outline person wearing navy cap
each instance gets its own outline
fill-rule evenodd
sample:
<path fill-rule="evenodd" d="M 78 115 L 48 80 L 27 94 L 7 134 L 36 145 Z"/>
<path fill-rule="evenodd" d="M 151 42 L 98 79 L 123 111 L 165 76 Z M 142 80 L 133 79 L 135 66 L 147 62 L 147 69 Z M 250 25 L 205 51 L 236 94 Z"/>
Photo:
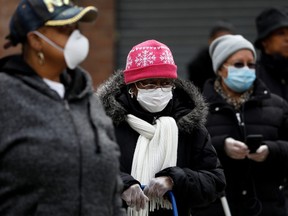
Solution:
<path fill-rule="evenodd" d="M 96 216 L 121 216 L 125 215 L 120 196 L 122 185 L 119 173 L 119 151 L 115 141 L 112 122 L 105 114 L 100 102 L 93 92 L 91 76 L 78 65 L 87 57 L 89 49 L 89 41 L 78 29 L 79 22 L 93 22 L 97 16 L 97 10 L 94 6 L 80 7 L 67 0 L 21 0 L 10 22 L 10 31 L 5 48 L 22 45 L 22 53 L 0 59 L 0 93 L 1 97 L 0 116 L 0 216 L 29 216 L 33 215 L 52 216 Z"/>

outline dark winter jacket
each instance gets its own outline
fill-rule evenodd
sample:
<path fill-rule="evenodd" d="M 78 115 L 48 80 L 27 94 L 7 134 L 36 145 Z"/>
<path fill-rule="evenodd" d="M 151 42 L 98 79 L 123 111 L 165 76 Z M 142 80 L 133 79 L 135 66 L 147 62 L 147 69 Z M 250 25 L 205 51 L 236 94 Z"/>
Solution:
<path fill-rule="evenodd" d="M 260 57 L 257 63 L 257 70 L 258 74 L 257 75 L 265 84 L 271 91 L 273 93 L 278 95 L 288 101 L 288 58 L 286 58 L 280 55 L 269 55 L 264 52 L 264 50 L 261 50 Z M 284 186 L 286 201 L 286 210 L 288 213 L 288 175 L 285 180 L 286 184 Z"/>
<path fill-rule="evenodd" d="M 176 88 L 173 93 L 173 98 L 162 112 L 158 113 L 150 113 L 143 110 L 138 103 L 135 98 L 131 98 L 128 92 L 128 87 L 124 84 L 122 72 L 118 72 L 99 89 L 98 92 L 108 115 L 111 117 L 115 125 L 116 135 L 121 152 L 121 157 L 120 161 L 121 165 L 122 177 L 125 189 L 135 183 L 140 183 L 130 175 L 133 157 L 135 148 L 139 134 L 130 127 L 125 120 L 126 114 L 132 114 L 152 124 L 157 117 L 164 116 L 171 116 L 176 120 L 179 130 L 178 155 L 177 166 L 167 168 L 158 172 L 155 176 L 170 176 L 174 182 L 173 192 L 175 196 L 178 207 L 179 215 L 184 216 L 188 216 L 190 208 L 206 205 L 215 200 L 219 193 L 223 191 L 225 184 L 225 179 L 215 151 L 211 144 L 209 135 L 204 125 L 206 118 L 207 108 L 200 93 L 196 89 L 189 81 L 176 80 Z M 149 215 L 172 215 L 172 211 L 163 210 Z"/>
<path fill-rule="evenodd" d="M 264 54 L 266 53 L 261 53 L 261 58 L 258 60 L 257 65 L 257 77 L 261 79 L 270 90 L 274 94 L 278 95 L 288 101 L 288 59 L 280 56 L 274 55 L 275 56 Z"/>
<path fill-rule="evenodd" d="M 243 216 L 258 215 L 257 212 L 261 210 L 261 204 L 263 210 L 260 216 L 284 216 L 288 214 L 285 213 L 283 195 L 281 189 L 281 185 L 286 173 L 288 164 L 288 105 L 286 101 L 270 92 L 260 80 L 256 79 L 254 83 L 254 90 L 249 100 L 243 104 L 240 110 L 237 114 L 233 107 L 226 102 L 214 89 L 214 80 L 210 80 L 205 86 L 203 94 L 209 104 L 209 113 L 207 121 L 207 128 L 211 136 L 212 142 L 218 153 L 221 162 L 223 166 L 227 182 L 226 192 L 228 201 L 232 211 L 232 216 Z M 263 135 L 263 144 L 267 145 L 269 149 L 269 154 L 267 159 L 263 162 L 256 162 L 247 159 L 241 160 L 234 160 L 227 156 L 224 150 L 224 142 L 225 138 L 230 137 L 245 142 L 245 137 L 251 134 L 259 134 Z M 215 215 L 219 216 L 225 214 L 210 214 L 211 216 Z"/>
<path fill-rule="evenodd" d="M 192 81 L 194 85 L 196 85 L 202 92 L 205 83 L 208 79 L 217 77 L 216 76 L 212 65 L 212 60 L 209 53 L 209 46 L 208 46 L 198 51 L 200 52 L 196 54 L 195 58 L 191 60 L 188 64 L 187 68 L 188 72 L 188 77 L 190 81 Z"/>
<path fill-rule="evenodd" d="M 47 84 L 22 60 L 21 56 L 14 56 L 0 60 L 0 158 L 0 216 L 7 216 L 96 216 L 124 216 L 124 211 L 121 207 L 120 191 L 122 190 L 118 164 L 119 150 L 114 140 L 113 125 L 111 121 L 105 114 L 99 100 L 93 95 L 91 79 L 81 68 L 63 74 L 62 80 L 66 88 L 65 100 L 61 99 L 57 93 L 49 88 Z"/>

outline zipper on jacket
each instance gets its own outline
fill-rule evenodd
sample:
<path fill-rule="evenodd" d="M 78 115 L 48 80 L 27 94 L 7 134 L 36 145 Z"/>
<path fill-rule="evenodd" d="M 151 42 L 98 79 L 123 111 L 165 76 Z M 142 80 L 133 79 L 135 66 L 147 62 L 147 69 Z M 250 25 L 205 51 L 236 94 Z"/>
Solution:
<path fill-rule="evenodd" d="M 240 112 L 236 112 L 236 116 L 238 123 L 239 127 L 240 126 L 245 123 L 242 122 L 242 121 Z"/>
<path fill-rule="evenodd" d="M 88 107 L 89 119 L 92 129 L 94 133 L 94 138 L 96 151 L 94 152 L 97 154 L 101 153 L 101 147 L 99 143 L 98 130 L 93 120 L 92 115 L 92 105 L 89 99 L 88 103 Z"/>
<path fill-rule="evenodd" d="M 82 151 L 79 139 L 76 135 L 76 137 L 77 141 L 79 150 L 79 176 L 78 185 L 79 195 L 78 200 L 79 198 L 78 211 L 78 215 L 81 216 L 82 214 L 82 171 Z M 73 124 L 74 133 L 77 134 L 77 131 L 73 122 L 73 117 L 71 116 L 70 107 L 69 103 L 67 99 L 64 99 L 64 106 L 67 111 L 68 114 L 71 120 L 71 124 L 72 122 Z"/>
<path fill-rule="evenodd" d="M 245 125 L 243 114 L 243 112 L 238 112 L 240 111 L 236 112 L 236 114 L 235 114 L 237 119 L 239 128 L 240 130 L 240 134 L 242 135 L 243 139 L 244 142 L 246 138 Z"/>
<path fill-rule="evenodd" d="M 69 111 L 70 109 L 70 107 L 68 102 L 65 98 L 64 103 L 65 109 Z"/>

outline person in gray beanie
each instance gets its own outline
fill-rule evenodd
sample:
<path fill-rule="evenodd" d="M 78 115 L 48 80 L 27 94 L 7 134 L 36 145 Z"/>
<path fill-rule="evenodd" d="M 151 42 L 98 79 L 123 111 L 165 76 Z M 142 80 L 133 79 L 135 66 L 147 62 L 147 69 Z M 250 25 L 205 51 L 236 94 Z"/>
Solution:
<path fill-rule="evenodd" d="M 256 55 L 253 44 L 240 35 L 226 35 L 215 40 L 210 46 L 210 53 L 213 65 L 217 78 L 207 81 L 204 87 L 203 95 L 206 99 L 209 105 L 209 113 L 207 119 L 206 126 L 211 136 L 212 143 L 216 150 L 219 158 L 223 167 L 226 178 L 227 184 L 225 197 L 228 203 L 229 208 L 225 205 L 223 197 L 207 207 L 201 209 L 193 214 L 196 216 L 219 216 L 230 215 L 226 212 L 230 212 L 234 216 L 287 216 L 288 212 L 286 212 L 281 183 L 287 174 L 288 154 L 288 138 L 287 134 L 288 126 L 288 105 L 286 101 L 272 93 L 269 90 L 261 80 L 257 78 L 255 70 Z"/>
<path fill-rule="evenodd" d="M 215 73 L 217 72 L 219 68 L 226 59 L 234 53 L 238 51 L 238 50 L 245 49 L 251 50 L 253 55 L 256 60 L 256 53 L 254 48 L 252 44 L 247 40 L 242 37 L 244 36 L 238 35 L 225 35 L 217 39 L 210 45 L 209 50 L 210 55 L 212 59 L 213 68 Z"/>

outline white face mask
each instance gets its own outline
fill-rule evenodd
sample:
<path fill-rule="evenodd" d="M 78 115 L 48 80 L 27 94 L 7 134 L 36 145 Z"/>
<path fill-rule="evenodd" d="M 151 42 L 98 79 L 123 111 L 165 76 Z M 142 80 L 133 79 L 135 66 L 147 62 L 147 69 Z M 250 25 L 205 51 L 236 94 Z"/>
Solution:
<path fill-rule="evenodd" d="M 68 68 L 73 69 L 74 69 L 83 61 L 84 61 L 88 54 L 89 50 L 89 42 L 87 38 L 83 35 L 81 34 L 79 30 L 74 30 L 68 39 L 64 48 L 64 49 L 48 38 L 39 32 L 38 31 L 34 31 L 34 33 L 40 37 L 52 46 L 63 52 L 66 63 Z"/>
<path fill-rule="evenodd" d="M 151 89 L 142 89 L 138 88 L 137 100 L 142 107 L 148 111 L 152 113 L 154 113 L 162 111 L 167 105 L 172 98 L 173 97 L 172 92 L 172 87 L 170 88 L 165 88 L 165 90 L 164 92 L 161 88 Z"/>

